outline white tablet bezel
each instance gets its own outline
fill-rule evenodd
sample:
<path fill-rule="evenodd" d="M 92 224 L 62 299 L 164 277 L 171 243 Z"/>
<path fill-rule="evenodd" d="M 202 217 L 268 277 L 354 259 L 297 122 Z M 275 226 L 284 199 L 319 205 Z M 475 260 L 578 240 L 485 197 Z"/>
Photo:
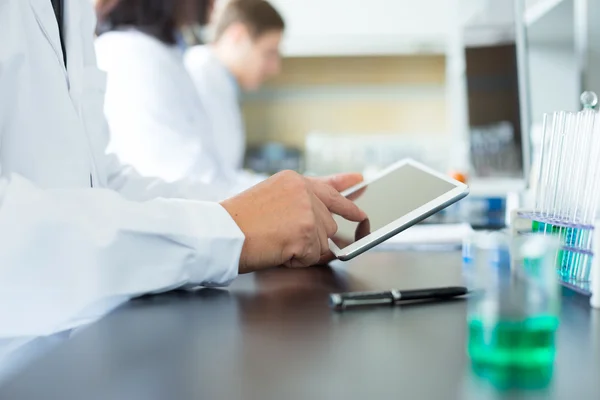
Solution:
<path fill-rule="evenodd" d="M 346 247 L 341 250 L 330 238 L 329 245 L 331 250 L 337 258 L 343 261 L 349 260 L 369 249 L 401 232 L 411 226 L 419 222 L 468 195 L 469 191 L 468 186 L 460 182 L 438 172 L 422 164 L 411 159 L 404 159 L 383 170 L 372 178 L 365 181 L 341 193 L 346 197 L 380 179 L 386 175 L 406 165 L 410 165 L 456 186 L 455 188 L 399 218 Z"/>

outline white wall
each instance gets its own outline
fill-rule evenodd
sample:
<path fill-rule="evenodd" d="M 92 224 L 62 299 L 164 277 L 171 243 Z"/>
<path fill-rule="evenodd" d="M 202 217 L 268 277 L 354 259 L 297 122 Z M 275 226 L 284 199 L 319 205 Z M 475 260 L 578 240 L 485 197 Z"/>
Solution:
<path fill-rule="evenodd" d="M 323 35 L 394 35 L 404 33 L 417 33 L 424 36 L 445 34 L 450 5 L 447 0 L 368 0 L 271 0 L 289 22 L 288 30 L 289 36 L 312 36 L 327 37 Z"/>
<path fill-rule="evenodd" d="M 286 32 L 283 49 L 285 54 L 290 56 L 319 55 L 406 54 L 421 52 L 443 54 L 449 29 L 453 1 L 442 0 L 270 0 L 286 19 Z"/>
<path fill-rule="evenodd" d="M 600 12 L 600 2 L 596 0 L 590 0 L 588 3 L 588 19 L 589 35 L 588 39 L 589 43 L 588 63 L 584 85 L 585 90 L 593 90 L 600 96 Z"/>
<path fill-rule="evenodd" d="M 578 74 L 575 59 L 574 47 L 561 44 L 554 45 L 550 44 L 536 44 L 529 47 L 529 69 L 530 87 L 531 115 L 533 123 L 541 123 L 543 113 L 564 110 L 570 110 L 575 111 L 579 109 Z"/>
<path fill-rule="evenodd" d="M 580 109 L 579 98 L 580 94 L 580 79 L 576 57 L 574 27 L 574 5 L 573 0 L 564 0 L 527 29 L 528 45 L 531 112 L 532 123 L 541 123 L 543 114 L 555 111 L 566 110 L 576 111 Z"/>

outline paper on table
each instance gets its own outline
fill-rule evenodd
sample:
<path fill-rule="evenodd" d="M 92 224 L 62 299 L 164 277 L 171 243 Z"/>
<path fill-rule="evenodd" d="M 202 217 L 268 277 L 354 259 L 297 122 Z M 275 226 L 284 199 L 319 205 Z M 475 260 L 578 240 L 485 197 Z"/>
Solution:
<path fill-rule="evenodd" d="M 382 247 L 387 248 L 392 247 L 396 248 L 428 246 L 428 245 L 435 246 L 449 247 L 462 245 L 463 239 L 469 236 L 473 231 L 472 227 L 466 223 L 461 224 L 422 224 L 413 226 L 393 237 L 389 239 L 378 247 Z"/>

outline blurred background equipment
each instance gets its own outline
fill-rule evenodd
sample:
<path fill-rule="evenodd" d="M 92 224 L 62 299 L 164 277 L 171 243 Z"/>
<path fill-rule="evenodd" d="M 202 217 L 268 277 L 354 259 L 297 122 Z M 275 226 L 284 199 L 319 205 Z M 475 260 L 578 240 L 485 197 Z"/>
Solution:
<path fill-rule="evenodd" d="M 369 175 L 375 173 L 404 158 L 411 158 L 427 165 L 435 169 L 444 171 L 447 167 L 447 156 L 445 152 L 452 144 L 450 140 L 442 135 L 417 135 L 405 134 L 401 135 L 377 134 L 351 134 L 312 132 L 307 135 L 305 144 L 306 154 L 306 172 L 313 175 L 324 175 L 346 171 L 359 171 Z"/>
<path fill-rule="evenodd" d="M 523 27 L 518 21 L 520 1 L 492 0 L 431 0 L 416 2 L 408 0 L 374 0 L 366 10 L 362 0 L 310 0 L 304 1 L 272 0 L 285 19 L 287 28 L 283 48 L 282 74 L 260 90 L 245 95 L 243 99 L 244 116 L 249 146 L 254 148 L 273 141 L 302 151 L 306 174 L 316 174 L 355 171 L 371 174 L 404 157 L 414 158 L 435 169 L 467 177 L 472 194 L 464 203 L 474 202 L 473 207 L 447 209 L 446 214 L 468 214 L 490 202 L 504 204 L 505 195 L 525 189 L 529 171 L 529 85 L 525 69 Z M 497 219 L 504 222 L 505 216 L 502 208 Z"/>
<path fill-rule="evenodd" d="M 247 168 L 259 173 L 266 174 L 273 174 L 285 170 L 292 170 L 300 173 L 304 172 L 304 164 L 302 154 L 300 150 L 277 142 L 269 142 L 262 145 L 254 146 L 248 149 L 246 156 L 246 160 L 245 164 Z"/>
<path fill-rule="evenodd" d="M 272 0 L 285 19 L 288 27 L 283 47 L 282 74 L 260 90 L 246 95 L 242 102 L 250 147 L 275 142 L 301 150 L 306 174 L 320 174 L 354 170 L 370 174 L 404 157 L 411 157 L 442 171 L 466 176 L 472 194 L 459 205 L 445 211 L 445 218 L 461 219 L 468 214 L 497 215 L 496 221 L 506 220 L 506 197 L 511 196 L 515 205 L 530 204 L 534 200 L 526 187 L 535 185 L 541 142 L 543 113 L 559 110 L 576 111 L 582 87 L 599 90 L 600 78 L 596 48 L 600 43 L 597 24 L 590 23 L 600 12 L 600 4 L 586 0 L 431 0 L 420 2 L 405 0 L 375 0 L 367 10 L 360 0 Z"/>
<path fill-rule="evenodd" d="M 470 153 L 471 155 L 470 159 L 476 176 L 481 177 L 501 177 L 510 176 L 517 177 L 522 175 L 522 162 L 521 147 L 515 137 L 513 125 L 507 121 L 484 126 L 475 126 L 471 127 Z"/>
<path fill-rule="evenodd" d="M 519 58 L 519 51 L 523 45 L 519 40 L 522 27 L 518 20 L 520 2 L 504 1 L 484 1 L 481 11 L 470 16 L 462 27 L 465 40 L 465 65 L 471 172 L 473 179 L 488 181 L 495 184 L 501 180 L 508 185 L 506 191 L 522 185 L 529 171 L 529 128 L 527 123 L 529 110 L 527 77 L 523 62 Z"/>
<path fill-rule="evenodd" d="M 448 100 L 447 66 L 450 32 L 454 30 L 455 1 L 428 0 L 419 2 L 404 0 L 374 0 L 366 9 L 363 0 L 311 0 L 303 1 L 276 0 L 271 1 L 285 17 L 287 29 L 283 49 L 283 74 L 261 90 L 244 96 L 244 111 L 250 145 L 276 141 L 305 150 L 307 171 L 313 173 L 338 171 L 348 163 L 317 165 L 324 154 L 327 160 L 342 158 L 339 154 L 346 150 L 353 152 L 352 146 L 342 144 L 351 141 L 360 147 L 371 138 L 384 148 L 386 136 L 390 147 L 398 148 L 401 140 L 409 146 L 416 136 L 452 141 L 451 109 L 454 103 Z M 395 155 L 391 152 L 381 152 L 375 149 L 362 153 L 368 160 L 355 156 L 351 168 L 359 171 L 375 166 L 381 169 L 405 156 L 417 157 L 411 148 Z M 315 148 L 315 135 L 322 137 L 329 136 L 334 144 L 322 149 Z M 439 157 L 439 151 L 426 149 L 418 142 L 419 151 L 423 150 L 426 157 Z M 373 152 L 381 154 L 382 159 L 374 159 Z"/>

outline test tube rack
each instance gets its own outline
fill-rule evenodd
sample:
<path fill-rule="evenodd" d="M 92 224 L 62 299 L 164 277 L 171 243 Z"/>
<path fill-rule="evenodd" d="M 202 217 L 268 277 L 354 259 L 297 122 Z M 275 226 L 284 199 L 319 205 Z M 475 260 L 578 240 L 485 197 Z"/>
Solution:
<path fill-rule="evenodd" d="M 581 97 L 583 108 L 580 112 L 566 112 L 562 111 L 544 115 L 537 181 L 535 189 L 535 207 L 531 210 L 521 210 L 516 212 L 513 219 L 513 235 L 540 234 L 557 236 L 560 240 L 560 248 L 556 255 L 556 269 L 562 284 L 589 295 L 591 275 L 591 267 L 594 255 L 593 240 L 594 230 L 600 199 L 600 115 L 595 110 L 599 98 L 592 92 L 584 92 Z"/>
<path fill-rule="evenodd" d="M 560 241 L 560 247 L 555 257 L 555 264 L 561 284 L 585 295 L 590 295 L 591 266 L 594 253 L 592 243 L 594 229 L 593 225 L 574 224 L 569 222 L 551 219 L 544 216 L 537 212 L 529 210 L 516 210 L 511 221 L 512 232 L 514 236 L 537 234 L 550 235 L 558 237 Z"/>

